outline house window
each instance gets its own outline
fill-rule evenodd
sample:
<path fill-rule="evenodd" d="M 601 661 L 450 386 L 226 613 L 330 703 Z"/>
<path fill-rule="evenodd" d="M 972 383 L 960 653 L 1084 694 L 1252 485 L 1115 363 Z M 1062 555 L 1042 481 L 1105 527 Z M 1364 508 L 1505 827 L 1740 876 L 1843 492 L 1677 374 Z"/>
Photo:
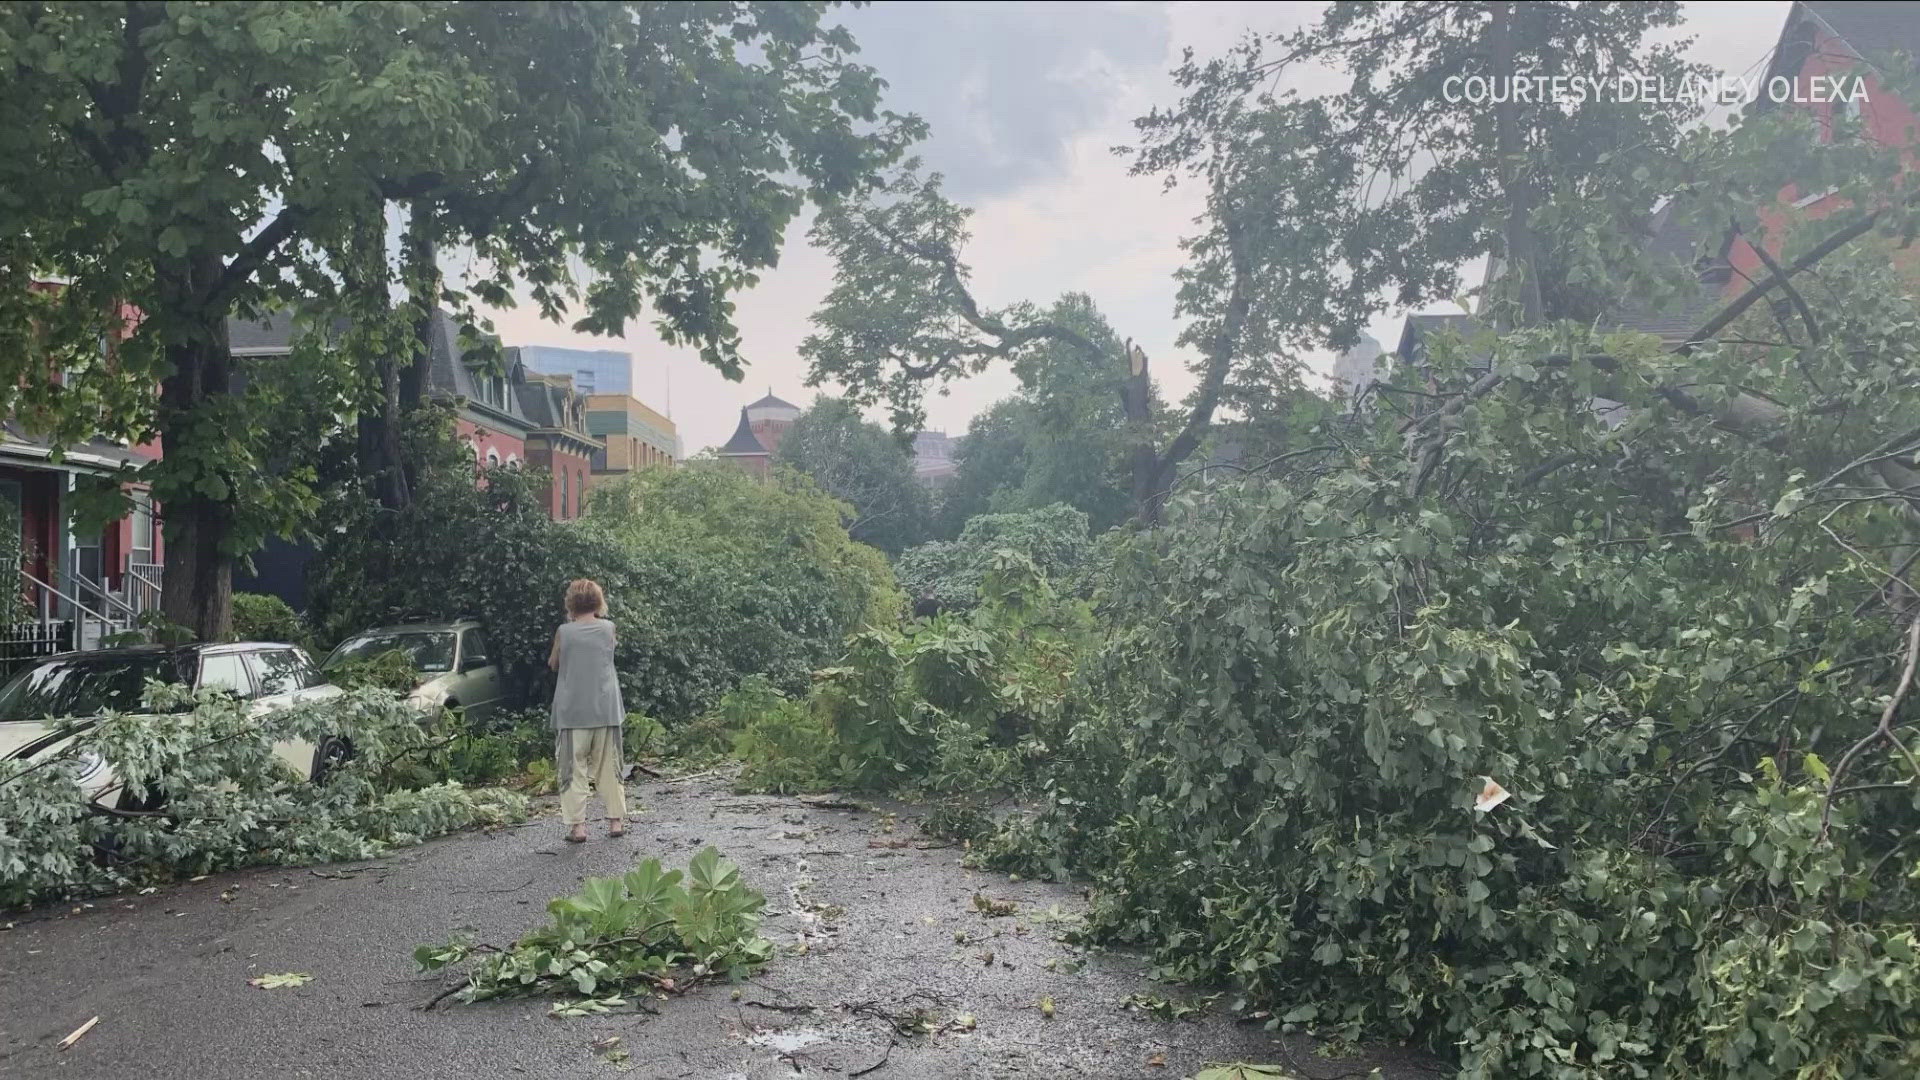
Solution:
<path fill-rule="evenodd" d="M 489 467 L 498 467 L 502 462 L 497 450 L 489 449 L 486 453 L 486 462 Z"/>
<path fill-rule="evenodd" d="M 140 563 L 153 563 L 155 526 L 151 497 L 147 492 L 135 492 L 132 497 L 134 507 L 132 526 L 132 553 L 134 561 Z"/>
<path fill-rule="evenodd" d="M 576 517 L 582 509 L 581 505 L 586 488 L 585 474 L 584 470 L 576 470 L 575 505 Z"/>
<path fill-rule="evenodd" d="M 563 470 L 560 475 L 560 484 L 559 517 L 564 518 L 568 516 L 567 510 L 569 494 L 568 487 L 568 474 Z"/>

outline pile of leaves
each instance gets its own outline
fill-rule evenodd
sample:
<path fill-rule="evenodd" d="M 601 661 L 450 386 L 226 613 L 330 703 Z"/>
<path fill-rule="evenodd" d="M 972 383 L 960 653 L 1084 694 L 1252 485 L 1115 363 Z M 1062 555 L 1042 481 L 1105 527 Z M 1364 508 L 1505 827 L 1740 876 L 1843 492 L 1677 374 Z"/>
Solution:
<path fill-rule="evenodd" d="M 466 1003 L 509 996 L 551 995 L 569 999 L 554 1008 L 557 1015 L 580 1015 L 622 1008 L 647 995 L 681 993 L 712 978 L 742 979 L 773 958 L 773 945 L 758 934 L 766 897 L 742 882 L 738 868 L 709 846 L 692 858 L 685 872 L 664 870 L 657 859 L 647 859 L 625 875 L 588 878 L 578 893 L 552 900 L 547 907 L 552 921 L 502 949 L 461 938 L 415 948 L 414 957 L 423 970 L 434 971 L 470 963 L 462 981 L 442 995 Z"/>
<path fill-rule="evenodd" d="M 503 824 L 526 816 L 527 800 L 510 792 L 435 782 L 413 788 L 401 782 L 410 761 L 432 749 L 415 709 L 390 694 L 364 689 L 255 717 L 244 702 L 222 692 L 193 693 L 155 683 L 148 691 L 144 712 L 71 723 L 72 740 L 29 761 L 0 762 L 0 854 L 0 904 L 23 904 L 55 896 L 107 892 L 142 883 L 260 863 L 292 864 L 359 859 L 467 827 Z M 276 743 L 319 745 L 343 740 L 352 755 L 318 782 L 306 780 L 275 754 Z M 113 783 L 97 801 L 89 796 L 102 769 L 112 769 Z"/>

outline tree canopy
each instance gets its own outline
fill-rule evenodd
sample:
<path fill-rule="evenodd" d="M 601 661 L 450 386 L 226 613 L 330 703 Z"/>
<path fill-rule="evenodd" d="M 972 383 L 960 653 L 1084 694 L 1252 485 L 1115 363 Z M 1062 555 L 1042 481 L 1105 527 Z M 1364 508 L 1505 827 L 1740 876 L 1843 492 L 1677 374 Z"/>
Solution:
<path fill-rule="evenodd" d="M 853 508 L 847 528 L 854 539 L 893 555 L 923 539 L 929 523 L 930 499 L 926 488 L 917 478 L 913 456 L 900 440 L 878 425 L 863 419 L 853 405 L 841 399 L 821 396 L 795 422 L 779 443 L 776 459 L 811 478 L 823 491 Z"/>
<path fill-rule="evenodd" d="M 141 471 L 165 509 L 167 613 L 208 638 L 226 630 L 232 561 L 270 533 L 296 530 L 315 507 L 311 470 L 258 467 L 275 435 L 235 392 L 225 320 L 284 302 L 323 325 L 337 312 L 355 319 L 346 347 L 310 350 L 357 404 L 388 394 L 374 360 L 417 353 L 419 310 L 445 298 L 505 304 L 524 294 L 550 319 L 577 313 L 576 328 L 613 335 L 650 309 L 660 332 L 736 378 L 741 368 L 729 296 L 775 260 L 783 230 L 810 197 L 852 193 L 918 126 L 878 110 L 879 79 L 852 60 L 847 32 L 821 24 L 822 5 L 773 4 L 172 4 L 134 0 L 106 4 L 28 3 L 0 11 L 0 92 L 11 105 L 0 125 L 0 243 L 6 244 L 0 335 L 36 346 L 0 358 L 4 402 L 56 439 L 162 437 L 167 455 Z M 388 206 L 410 207 L 414 259 L 393 262 L 384 239 Z M 461 244 L 473 253 L 467 278 L 443 288 L 431 256 L 435 243 Z M 388 288 L 405 283 L 413 302 L 388 313 Z M 65 282 L 57 291 L 36 286 L 42 274 Z"/>

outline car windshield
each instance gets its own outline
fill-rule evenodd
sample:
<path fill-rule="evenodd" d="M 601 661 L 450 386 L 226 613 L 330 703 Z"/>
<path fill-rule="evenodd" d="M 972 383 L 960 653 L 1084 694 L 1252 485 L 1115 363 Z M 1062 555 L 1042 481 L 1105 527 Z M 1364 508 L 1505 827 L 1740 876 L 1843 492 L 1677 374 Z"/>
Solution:
<path fill-rule="evenodd" d="M 346 661 L 367 660 L 392 650 L 399 650 L 406 654 L 415 670 L 425 673 L 440 673 L 452 670 L 455 648 L 455 636 L 451 631 L 372 632 L 351 638 L 337 647 L 324 665 L 330 669 Z"/>
<path fill-rule="evenodd" d="M 38 720 L 53 717 L 88 717 L 111 711 L 139 711 L 147 679 L 179 684 L 191 680 L 182 655 L 162 653 L 149 655 L 114 657 L 94 657 L 48 661 L 22 671 L 0 691 L 0 720 Z"/>

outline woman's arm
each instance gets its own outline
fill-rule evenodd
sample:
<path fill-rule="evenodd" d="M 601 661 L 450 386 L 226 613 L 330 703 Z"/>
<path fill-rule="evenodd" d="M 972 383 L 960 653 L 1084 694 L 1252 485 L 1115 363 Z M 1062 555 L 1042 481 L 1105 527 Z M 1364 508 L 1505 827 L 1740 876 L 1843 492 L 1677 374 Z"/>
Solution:
<path fill-rule="evenodd" d="M 559 644 L 560 642 L 559 633 L 556 629 L 548 660 L 548 665 L 551 670 L 557 671 L 559 659 Z"/>

